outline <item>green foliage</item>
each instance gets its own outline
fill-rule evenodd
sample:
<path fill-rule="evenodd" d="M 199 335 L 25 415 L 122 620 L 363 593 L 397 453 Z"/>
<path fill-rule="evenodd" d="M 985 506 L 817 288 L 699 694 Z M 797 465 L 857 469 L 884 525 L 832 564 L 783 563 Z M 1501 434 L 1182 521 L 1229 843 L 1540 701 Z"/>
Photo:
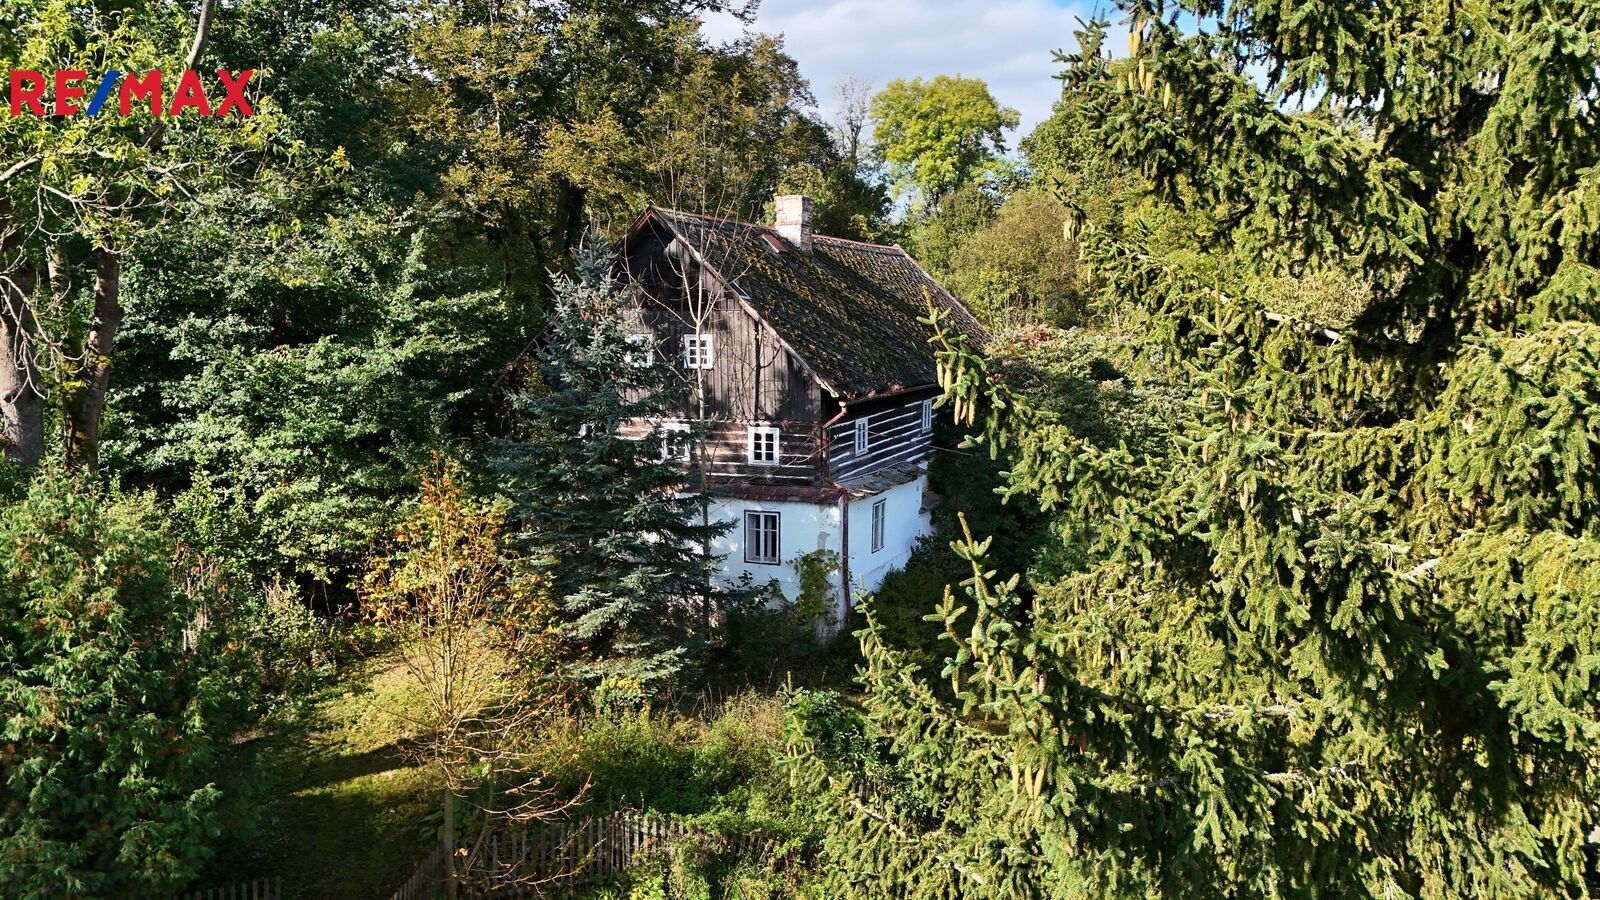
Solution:
<path fill-rule="evenodd" d="M 758 216 L 784 178 L 797 169 L 818 172 L 834 189 L 824 205 L 830 219 L 850 218 L 848 191 L 858 187 L 849 183 L 822 124 L 807 111 L 815 102 L 795 60 L 783 52 L 781 39 L 755 34 L 724 48 L 704 47 L 698 31 L 693 31 L 682 52 L 683 71 L 646 110 L 635 152 L 644 194 L 619 211 L 622 226 L 632 223 L 646 199 L 673 207 L 746 219 Z"/>
<path fill-rule="evenodd" d="M 1426 5 L 1238 4 L 1199 7 L 1200 33 L 1133 3 L 1129 55 L 1113 61 L 1103 51 L 1104 25 L 1089 25 L 1067 71 L 1068 105 L 1113 173 L 1136 170 L 1156 194 L 1082 220 L 1080 246 L 1127 345 L 1098 364 L 1074 351 L 1036 372 L 952 342 L 939 351 L 948 407 L 1007 467 L 1007 495 L 1051 515 L 1071 559 L 1034 569 L 1030 586 L 991 563 L 991 542 L 967 532 L 953 547 L 971 571 L 936 610 L 946 661 L 938 685 L 896 646 L 869 605 L 862 637 L 866 720 L 897 780 L 886 786 L 804 744 L 792 761 L 797 777 L 818 790 L 828 830 L 823 859 L 835 892 L 866 896 L 1577 896 L 1589 891 L 1599 711 L 1594 695 L 1596 497 L 1600 479 L 1592 287 L 1600 222 L 1589 214 L 1599 146 L 1592 96 L 1600 12 L 1582 3 L 1479 5 L 1466 22 Z M 1149 412 L 1144 418 L 1101 414 L 1096 396 Z"/>
<path fill-rule="evenodd" d="M 917 260 L 934 276 L 941 279 L 951 277 L 955 256 L 972 236 L 992 224 L 996 216 L 997 202 L 990 192 L 980 185 L 968 184 L 957 188 L 945 196 L 937 209 L 928 210 L 913 223 L 910 235 L 910 248 Z"/>
<path fill-rule="evenodd" d="M 197 616 L 220 610 L 220 595 L 180 566 L 168 528 L 147 498 L 121 496 L 48 472 L 36 478 L 20 498 L 0 504 L 0 693 L 6 713 L 0 729 L 0 878 L 9 897 L 36 898 L 71 896 L 168 897 L 198 872 L 217 827 L 216 751 L 239 710 L 231 701 L 241 690 L 218 655 L 228 634 L 223 628 L 198 629 Z"/>
<path fill-rule="evenodd" d="M 926 621 L 929 606 L 950 587 L 959 583 L 963 576 L 958 560 L 954 560 L 943 546 L 936 546 L 933 541 L 923 541 L 914 551 L 903 568 L 887 574 L 875 592 L 854 604 L 844 632 L 830 651 L 848 664 L 841 666 L 845 675 L 853 675 L 864 660 L 859 656 L 859 647 L 853 636 L 864 624 L 867 609 L 882 623 L 896 649 L 910 662 L 929 672 L 937 672 L 945 654 L 939 640 L 940 630 Z M 986 498 L 986 505 L 999 506 L 997 498 Z"/>
<path fill-rule="evenodd" d="M 381 222 L 377 210 L 343 206 L 338 216 L 274 237 L 269 222 L 283 210 L 273 203 L 244 206 L 260 228 L 247 242 L 233 237 L 226 219 L 197 220 L 175 230 L 154 256 L 136 258 L 127 269 L 133 310 L 124 331 L 132 348 L 118 372 L 130 382 L 108 428 L 107 466 L 138 484 L 204 492 L 237 525 L 233 534 L 255 580 L 294 579 L 310 593 L 341 602 L 372 548 L 373 537 L 385 532 L 434 446 L 481 432 L 493 418 L 494 377 L 523 342 L 522 311 L 498 288 L 483 256 L 451 248 L 451 219 L 412 212 Z"/>
<path fill-rule="evenodd" d="M 725 589 L 713 582 L 718 560 L 705 549 L 731 526 L 708 520 L 703 497 L 682 492 L 686 473 L 663 452 L 663 435 L 656 427 L 636 436 L 624 432 L 631 422 L 664 420 L 683 386 L 666 352 L 643 353 L 628 341 L 629 293 L 611 277 L 609 252 L 592 246 L 581 259 L 579 278 L 559 278 L 557 305 L 537 362 L 542 393 L 524 391 L 514 402 L 525 419 L 526 440 L 501 442 L 497 466 L 514 504 L 515 540 L 535 575 L 546 580 L 558 611 L 564 658 L 572 675 L 589 683 L 631 684 L 645 698 L 693 671 L 710 639 L 710 613 L 720 605 L 742 606 L 749 592 L 737 586 Z"/>
<path fill-rule="evenodd" d="M 1090 313 L 1078 272 L 1078 250 L 1067 234 L 1069 211 L 1049 190 L 1030 186 L 1007 197 L 992 222 L 974 232 L 950 256 L 948 285 L 991 330 L 1029 324 L 1073 325 L 1082 323 Z"/>
<path fill-rule="evenodd" d="M 998 104 L 982 80 L 942 75 L 925 82 L 922 78 L 893 80 L 872 99 L 871 115 L 875 123 L 873 137 L 877 151 L 888 164 L 898 195 L 914 191 L 923 205 L 940 205 L 948 191 L 979 183 L 987 176 L 1003 169 L 1004 132 L 1018 125 L 1018 112 Z"/>
<path fill-rule="evenodd" d="M 703 715 L 681 715 L 670 710 L 602 711 L 584 718 L 565 720 L 552 730 L 534 762 L 555 777 L 562 788 L 574 791 L 587 784 L 584 802 L 595 811 L 625 807 L 693 817 L 710 824 L 744 822 L 755 828 L 762 820 L 771 828 L 785 816 L 787 781 L 774 765 L 780 744 L 783 713 L 778 699 L 746 692 L 707 709 Z"/>
<path fill-rule="evenodd" d="M 757 591 L 744 603 L 727 609 L 717 639 L 722 659 L 718 681 L 736 680 L 774 686 L 798 674 L 804 677 L 815 669 L 826 640 L 837 631 L 839 557 L 835 551 L 817 550 L 795 557 L 790 563 L 799 576 L 800 591 L 792 601 L 785 599 L 773 584 L 770 590 Z"/>

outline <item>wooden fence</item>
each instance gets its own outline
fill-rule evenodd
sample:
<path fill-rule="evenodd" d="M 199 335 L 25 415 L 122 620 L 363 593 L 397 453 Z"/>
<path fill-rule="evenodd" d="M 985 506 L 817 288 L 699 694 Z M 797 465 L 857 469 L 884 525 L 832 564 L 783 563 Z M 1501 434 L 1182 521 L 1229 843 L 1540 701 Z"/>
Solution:
<path fill-rule="evenodd" d="M 450 848 L 442 839 L 417 866 L 412 876 L 393 896 L 393 900 L 431 900 L 442 895 L 446 861 Z"/>
<path fill-rule="evenodd" d="M 254 880 L 234 883 L 202 890 L 192 891 L 180 896 L 178 900 L 282 900 L 281 878 L 260 878 Z"/>
<path fill-rule="evenodd" d="M 691 838 L 721 843 L 724 849 L 744 853 L 765 853 L 768 844 L 752 835 L 725 841 L 699 832 L 674 819 L 631 811 L 618 811 L 606 815 L 487 834 L 469 866 L 457 873 L 459 897 L 468 898 L 516 898 L 560 894 L 610 880 L 680 840 Z M 393 900 L 430 900 L 442 894 L 445 854 L 443 844 L 420 863 L 409 881 L 393 896 Z"/>

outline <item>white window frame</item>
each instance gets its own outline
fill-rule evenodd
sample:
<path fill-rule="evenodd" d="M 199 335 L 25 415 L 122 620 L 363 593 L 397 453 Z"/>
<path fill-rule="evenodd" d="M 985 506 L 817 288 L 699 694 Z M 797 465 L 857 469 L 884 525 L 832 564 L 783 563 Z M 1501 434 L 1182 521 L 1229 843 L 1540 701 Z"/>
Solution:
<path fill-rule="evenodd" d="M 921 429 L 924 434 L 929 433 L 933 430 L 933 400 L 929 399 L 924 399 L 921 405 Z"/>
<path fill-rule="evenodd" d="M 871 510 L 871 552 L 875 553 L 881 551 L 885 547 L 886 531 L 886 498 L 876 500 L 873 504 Z"/>
<path fill-rule="evenodd" d="M 744 559 L 746 563 L 761 565 L 780 565 L 782 557 L 781 536 L 781 514 L 775 511 L 755 510 L 746 510 L 744 516 Z M 765 543 L 770 534 L 771 554 L 764 553 L 768 548 Z"/>
<path fill-rule="evenodd" d="M 660 424 L 662 444 L 661 444 L 662 461 L 688 461 L 691 457 L 692 446 L 688 436 L 691 430 L 689 423 L 678 421 L 667 421 Z"/>
<path fill-rule="evenodd" d="M 683 359 L 685 368 L 692 369 L 712 369 L 714 364 L 714 334 L 700 332 L 692 332 L 683 335 Z"/>
<path fill-rule="evenodd" d="M 626 339 L 631 348 L 624 355 L 624 361 L 635 368 L 647 368 L 655 364 L 655 342 L 652 334 L 645 332 L 629 334 Z"/>
<path fill-rule="evenodd" d="M 779 465 L 781 461 L 781 431 L 779 427 L 768 425 L 749 425 L 747 429 L 747 462 L 752 465 L 773 466 Z M 766 450 L 770 450 L 770 458 L 766 458 Z M 758 450 L 764 451 L 758 454 Z"/>
<path fill-rule="evenodd" d="M 854 451 L 857 456 L 867 453 L 870 447 L 870 416 L 856 419 L 854 429 Z"/>

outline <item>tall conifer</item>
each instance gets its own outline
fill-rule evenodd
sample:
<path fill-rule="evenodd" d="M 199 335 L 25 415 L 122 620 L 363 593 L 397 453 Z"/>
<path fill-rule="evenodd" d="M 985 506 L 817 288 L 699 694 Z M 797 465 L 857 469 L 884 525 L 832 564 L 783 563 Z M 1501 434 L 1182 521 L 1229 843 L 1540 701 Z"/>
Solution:
<path fill-rule="evenodd" d="M 1053 583 L 1024 586 L 986 567 L 984 540 L 957 541 L 973 577 L 939 609 L 951 652 L 939 686 L 898 660 L 869 616 L 866 717 L 881 742 L 870 754 L 829 752 L 825 725 L 800 719 L 795 766 L 824 788 L 830 867 L 861 895 L 905 897 L 1224 896 L 1540 897 L 1584 895 L 1591 886 L 1600 710 L 1600 130 L 1600 6 L 1587 2 L 1240 3 L 1181 3 L 1204 27 L 1166 3 L 1131 3 L 1128 52 L 1103 54 L 1104 25 L 1087 27 L 1065 78 L 1115 163 L 1149 177 L 1162 198 L 1204 222 L 1190 241 L 1156 245 L 1142 226 L 1085 228 L 1083 246 L 1119 307 L 1139 310 L 1129 332 L 1143 358 L 1184 380 L 1188 399 L 1170 440 L 1156 452 L 1089 446 L 994 375 L 988 361 L 951 339 L 941 356 L 948 401 L 980 442 L 1010 457 L 1012 499 L 1052 510 L 1089 562 Z"/>
<path fill-rule="evenodd" d="M 557 302 L 537 354 L 537 383 L 515 399 L 525 419 L 525 439 L 504 443 L 499 466 L 513 495 L 520 540 L 536 571 L 546 579 L 560 613 L 559 627 L 572 673 L 593 685 L 606 682 L 611 690 L 648 695 L 694 666 L 707 641 L 711 610 L 741 596 L 714 583 L 717 561 L 708 548 L 730 525 L 705 519 L 702 496 L 686 492 L 691 475 L 664 451 L 665 433 L 654 429 L 637 438 L 624 429 L 631 422 L 669 418 L 684 381 L 662 349 L 631 341 L 631 294 L 612 277 L 610 256 L 603 247 L 586 246 L 580 254 L 576 276 L 556 279 Z"/>

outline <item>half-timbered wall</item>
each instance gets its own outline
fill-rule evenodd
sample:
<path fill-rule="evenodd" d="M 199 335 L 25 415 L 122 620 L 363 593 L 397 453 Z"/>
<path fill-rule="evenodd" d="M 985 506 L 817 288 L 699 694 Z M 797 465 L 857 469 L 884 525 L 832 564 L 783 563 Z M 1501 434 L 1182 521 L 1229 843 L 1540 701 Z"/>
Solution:
<path fill-rule="evenodd" d="M 832 480 L 842 482 L 900 463 L 922 461 L 931 453 L 931 432 L 922 428 L 923 401 L 933 395 L 929 391 L 853 410 L 828 428 L 828 475 Z M 858 421 L 867 421 L 868 445 L 865 453 L 857 453 L 855 438 Z"/>

